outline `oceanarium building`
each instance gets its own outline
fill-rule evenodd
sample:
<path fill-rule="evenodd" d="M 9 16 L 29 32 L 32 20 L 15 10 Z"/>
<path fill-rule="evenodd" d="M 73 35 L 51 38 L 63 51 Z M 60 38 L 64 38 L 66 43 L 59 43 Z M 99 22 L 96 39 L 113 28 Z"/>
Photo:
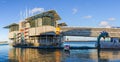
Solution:
<path fill-rule="evenodd" d="M 58 20 L 59 20 L 61 19 L 57 13 L 55 12 L 57 11 L 51 10 L 50 11 L 44 12 L 40 14 L 34 15 L 36 16 L 29 17 L 22 21 L 17 24 L 18 23 L 14 23 L 9 25 L 3 28 L 9 28 L 9 39 L 13 41 L 13 45 L 32 45 L 36 46 L 45 45 L 57 45 L 60 41 L 59 37 L 60 38 L 58 34 L 59 34 L 59 30 L 60 30 L 58 27 L 58 25 L 65 25 L 64 23 L 60 24 L 57 24 Z"/>

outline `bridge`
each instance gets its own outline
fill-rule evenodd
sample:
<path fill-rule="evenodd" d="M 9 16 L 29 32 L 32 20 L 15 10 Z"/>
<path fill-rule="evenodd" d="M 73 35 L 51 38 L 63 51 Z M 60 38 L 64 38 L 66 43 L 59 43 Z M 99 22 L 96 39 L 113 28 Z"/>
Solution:
<path fill-rule="evenodd" d="M 110 37 L 115 37 L 120 38 L 120 28 L 100 28 L 86 27 L 74 27 L 65 26 L 61 27 L 61 34 L 64 36 L 80 36 L 93 37 L 97 37 L 100 33 L 100 32 L 104 31 L 108 32 Z"/>

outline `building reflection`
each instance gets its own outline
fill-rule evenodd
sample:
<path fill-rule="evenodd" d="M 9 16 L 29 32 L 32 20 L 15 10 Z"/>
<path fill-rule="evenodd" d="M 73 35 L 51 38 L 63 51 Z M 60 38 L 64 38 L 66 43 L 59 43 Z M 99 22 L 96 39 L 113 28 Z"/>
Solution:
<path fill-rule="evenodd" d="M 91 52 L 91 50 L 83 50 L 79 49 L 81 50 L 76 50 L 64 51 L 64 53 L 62 53 L 62 62 L 89 62 L 87 61 L 92 62 L 96 62 L 97 60 L 97 54 L 96 50 Z"/>
<path fill-rule="evenodd" d="M 62 62 L 60 61 L 61 53 L 59 50 L 49 50 L 49 51 L 46 49 L 39 50 L 41 49 L 37 50 L 39 49 L 23 49 L 19 48 L 15 48 L 9 51 L 9 62 Z"/>
<path fill-rule="evenodd" d="M 116 60 L 120 61 L 120 51 L 118 50 L 101 50 L 99 54 L 100 54 L 99 61 L 108 61 L 106 62 L 110 61 L 114 61 Z"/>
<path fill-rule="evenodd" d="M 98 53 L 96 49 L 92 50 L 93 49 L 88 50 L 84 49 L 86 50 L 74 50 L 66 51 L 66 52 L 62 50 L 48 49 L 50 50 L 46 49 L 27 49 L 29 48 L 25 49 L 17 48 L 12 48 L 9 52 L 9 62 L 72 62 L 77 61 L 75 62 L 80 62 L 84 61 L 85 62 L 85 61 L 88 62 L 86 61 L 93 62 L 105 62 L 119 60 L 120 62 L 120 51 L 116 50 L 113 51 L 109 50 L 101 50 L 99 51 L 99 55 L 98 57 Z"/>

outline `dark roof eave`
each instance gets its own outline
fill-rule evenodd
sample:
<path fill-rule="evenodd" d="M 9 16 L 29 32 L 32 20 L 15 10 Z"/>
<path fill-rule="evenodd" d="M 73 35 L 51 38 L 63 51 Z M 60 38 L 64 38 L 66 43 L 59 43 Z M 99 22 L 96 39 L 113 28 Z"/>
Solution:
<path fill-rule="evenodd" d="M 20 26 L 18 24 L 14 23 L 13 23 L 9 25 L 2 28 L 10 28 L 12 26 Z"/>
<path fill-rule="evenodd" d="M 9 28 L 9 26 L 4 26 L 6 27 L 2 27 L 5 28 Z"/>

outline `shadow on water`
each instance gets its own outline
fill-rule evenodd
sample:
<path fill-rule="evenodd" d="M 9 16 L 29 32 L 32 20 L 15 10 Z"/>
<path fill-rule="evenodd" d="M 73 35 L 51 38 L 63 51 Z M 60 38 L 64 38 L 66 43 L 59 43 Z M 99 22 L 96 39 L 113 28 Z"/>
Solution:
<path fill-rule="evenodd" d="M 70 55 L 70 51 L 64 51 L 64 56 L 69 57 Z"/>
<path fill-rule="evenodd" d="M 38 49 L 38 53 L 43 55 L 47 54 L 51 54 L 51 53 L 55 52 L 55 49 L 48 49 L 50 50 L 46 49 Z"/>
<path fill-rule="evenodd" d="M 9 62 L 20 62 L 18 60 L 14 59 L 9 59 L 8 58 Z"/>
<path fill-rule="evenodd" d="M 97 54 L 98 58 L 98 62 L 108 62 L 109 60 L 105 58 L 102 58 L 100 55 L 100 53 L 101 49 L 97 49 L 97 52 L 98 56 Z"/>

